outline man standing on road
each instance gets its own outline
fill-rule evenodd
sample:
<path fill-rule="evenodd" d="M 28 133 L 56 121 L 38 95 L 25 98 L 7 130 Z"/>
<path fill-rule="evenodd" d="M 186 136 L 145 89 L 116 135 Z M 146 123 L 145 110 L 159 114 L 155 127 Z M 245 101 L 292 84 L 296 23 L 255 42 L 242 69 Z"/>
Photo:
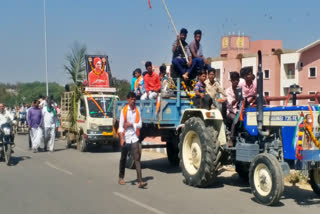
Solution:
<path fill-rule="evenodd" d="M 144 188 L 148 184 L 142 181 L 142 176 L 140 160 L 141 156 L 141 146 L 139 140 L 140 129 L 142 126 L 142 122 L 140 116 L 141 115 L 139 110 L 135 104 L 136 100 L 136 96 L 134 92 L 129 92 L 127 97 L 128 103 L 121 112 L 119 127 L 120 142 L 121 150 L 121 154 L 119 170 L 119 184 L 124 186 L 125 182 L 124 180 L 125 170 L 125 165 L 128 151 L 130 150 L 133 156 L 137 173 L 138 188 Z"/>
<path fill-rule="evenodd" d="M 41 125 L 42 125 L 43 119 L 42 112 L 40 108 L 39 107 L 40 102 L 37 100 L 34 101 L 34 105 L 28 112 L 28 118 L 27 118 L 29 129 L 31 129 L 30 133 L 32 144 L 32 146 L 34 153 L 38 152 L 41 142 L 43 138 L 43 133 Z"/>
<path fill-rule="evenodd" d="M 30 128 L 29 130 L 28 128 L 28 135 L 29 149 L 30 151 L 32 148 L 31 133 L 31 132 Z M 26 118 L 28 118 L 28 113 L 31 108 L 34 107 L 34 100 L 31 104 L 30 109 L 29 107 L 26 111 Z M 28 122 L 27 120 L 27 124 L 29 128 Z"/>
<path fill-rule="evenodd" d="M 53 101 L 50 99 L 49 98 L 47 106 L 42 109 L 43 118 L 44 128 L 44 151 L 47 151 L 47 146 L 49 146 L 49 151 L 52 152 L 54 151 L 55 133 L 56 130 L 55 130 L 57 118 L 57 114 L 55 109 L 53 106 Z"/>

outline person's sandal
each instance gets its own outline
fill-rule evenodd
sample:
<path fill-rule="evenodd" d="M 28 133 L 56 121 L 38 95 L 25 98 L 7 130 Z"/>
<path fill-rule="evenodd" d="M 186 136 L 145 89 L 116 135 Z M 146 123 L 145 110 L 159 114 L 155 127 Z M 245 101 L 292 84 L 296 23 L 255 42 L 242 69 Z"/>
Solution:
<path fill-rule="evenodd" d="M 146 187 L 147 185 L 147 183 L 145 182 L 139 182 L 138 187 L 138 188 L 142 188 L 142 189 Z"/>
<path fill-rule="evenodd" d="M 120 185 L 125 185 L 125 181 L 124 180 L 120 178 L 118 182 Z"/>

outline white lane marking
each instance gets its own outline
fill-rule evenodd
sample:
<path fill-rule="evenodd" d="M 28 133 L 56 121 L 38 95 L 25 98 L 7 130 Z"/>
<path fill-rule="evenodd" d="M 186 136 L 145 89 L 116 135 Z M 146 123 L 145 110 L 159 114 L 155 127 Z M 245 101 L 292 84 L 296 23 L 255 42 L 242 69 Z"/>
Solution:
<path fill-rule="evenodd" d="M 148 210 L 157 214 L 165 214 L 165 213 L 148 205 L 142 203 L 122 194 L 117 192 L 113 192 L 113 194 L 128 201 L 133 203 Z"/>
<path fill-rule="evenodd" d="M 45 162 L 45 164 L 52 168 L 56 169 L 56 170 L 60 171 L 69 175 L 73 175 L 73 173 L 67 170 L 57 167 L 51 163 L 49 162 Z"/>

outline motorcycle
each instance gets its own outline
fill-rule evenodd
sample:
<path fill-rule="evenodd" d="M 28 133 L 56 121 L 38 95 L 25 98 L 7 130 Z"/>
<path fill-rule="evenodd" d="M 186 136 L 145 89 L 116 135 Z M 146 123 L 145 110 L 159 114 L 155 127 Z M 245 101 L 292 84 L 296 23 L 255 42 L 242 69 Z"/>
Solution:
<path fill-rule="evenodd" d="M 7 165 L 10 165 L 10 161 L 13 147 L 14 147 L 14 138 L 12 125 L 10 123 L 6 123 L 0 126 L 0 159 L 3 160 L 4 160 Z"/>

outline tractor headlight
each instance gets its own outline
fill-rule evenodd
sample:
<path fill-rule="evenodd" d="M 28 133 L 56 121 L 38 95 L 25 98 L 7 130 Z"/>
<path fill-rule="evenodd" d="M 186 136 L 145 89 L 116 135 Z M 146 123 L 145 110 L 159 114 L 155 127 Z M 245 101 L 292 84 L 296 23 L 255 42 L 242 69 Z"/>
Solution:
<path fill-rule="evenodd" d="M 10 128 L 6 127 L 4 128 L 3 129 L 4 135 L 10 135 L 11 133 L 11 132 Z"/>
<path fill-rule="evenodd" d="M 208 118 L 212 118 L 210 119 L 215 118 L 215 113 L 213 112 L 206 112 L 206 117 Z"/>

